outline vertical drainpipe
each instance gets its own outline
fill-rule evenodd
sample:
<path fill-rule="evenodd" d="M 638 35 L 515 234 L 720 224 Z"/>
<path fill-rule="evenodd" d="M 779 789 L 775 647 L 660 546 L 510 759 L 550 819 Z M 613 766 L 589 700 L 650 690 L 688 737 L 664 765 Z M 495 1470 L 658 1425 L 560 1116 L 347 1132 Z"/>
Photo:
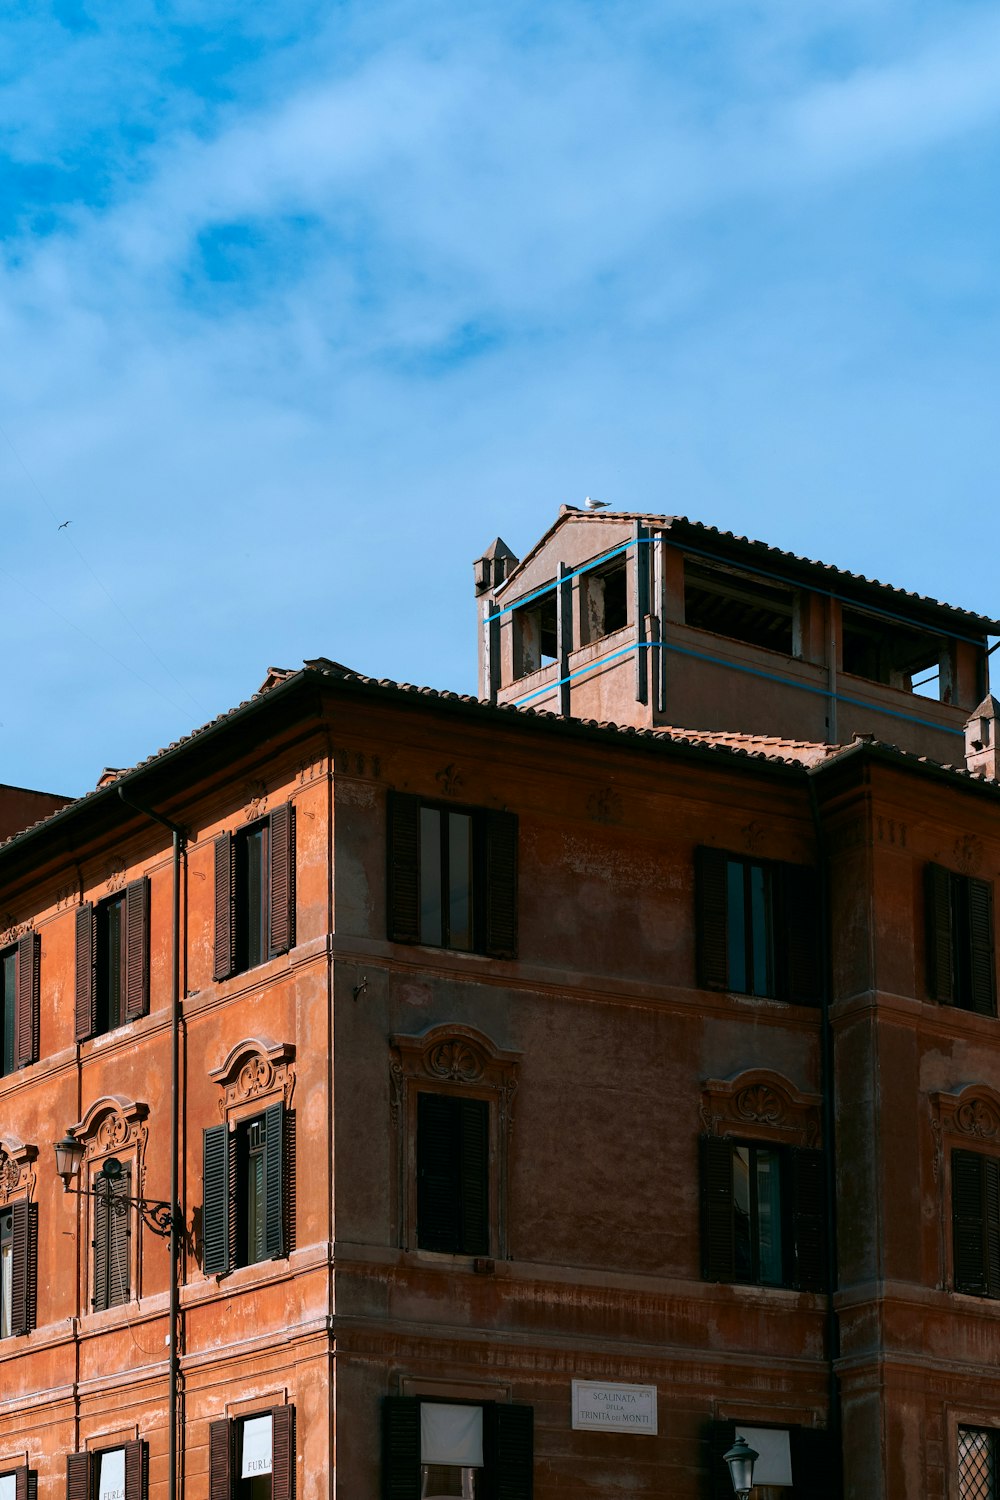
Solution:
<path fill-rule="evenodd" d="M 831 594 L 827 598 L 828 704 L 828 724 L 827 743 L 838 744 L 837 701 L 837 683 L 839 643 L 841 634 L 839 614 L 839 601 Z"/>
<path fill-rule="evenodd" d="M 839 1325 L 835 1305 L 837 1282 L 837 1221 L 834 1062 L 830 1009 L 832 999 L 831 928 L 828 851 L 814 774 L 807 772 L 809 797 L 818 855 L 821 922 L 820 950 L 822 982 L 821 1009 L 821 1084 L 828 1247 L 828 1274 L 826 1320 L 829 1422 L 831 1448 L 840 1478 L 840 1493 L 843 1485 L 843 1459 L 840 1396 L 836 1365 L 839 1354 Z"/>
<path fill-rule="evenodd" d="M 564 718 L 570 715 L 569 656 L 572 643 L 572 585 L 565 580 L 569 571 L 565 562 L 559 561 L 558 568 L 556 594 L 557 618 L 557 665 L 559 685 L 558 711 Z"/>
<path fill-rule="evenodd" d="M 168 1500 L 177 1500 L 179 1351 L 178 1328 L 179 1266 L 183 1217 L 179 1202 L 179 1090 L 180 989 L 181 954 L 180 939 L 181 896 L 181 863 L 185 845 L 185 830 L 156 812 L 131 800 L 120 785 L 119 796 L 123 803 L 168 829 L 172 837 L 173 893 L 171 995 L 171 1102 L 170 1183 L 171 1227 L 169 1245 L 170 1280 L 168 1347 L 169 1404 L 168 1409 Z"/>
<path fill-rule="evenodd" d="M 648 702 L 648 670 L 646 639 L 646 622 L 649 611 L 649 561 L 646 554 L 647 529 L 636 520 L 633 531 L 635 592 L 635 700 L 644 704 Z"/>

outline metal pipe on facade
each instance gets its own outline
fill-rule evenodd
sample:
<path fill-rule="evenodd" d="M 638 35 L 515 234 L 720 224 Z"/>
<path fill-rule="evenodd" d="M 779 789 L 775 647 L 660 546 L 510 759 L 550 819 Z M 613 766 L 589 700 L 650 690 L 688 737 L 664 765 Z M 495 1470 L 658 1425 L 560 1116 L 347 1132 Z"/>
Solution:
<path fill-rule="evenodd" d="M 171 1224 L 169 1246 L 170 1281 L 169 1298 L 168 1361 L 169 1396 L 168 1413 L 168 1500 L 177 1500 L 179 1348 L 178 1332 L 179 1284 L 182 1214 L 179 1201 L 180 1059 L 180 986 L 181 964 L 180 929 L 181 907 L 181 863 L 186 836 L 183 828 L 152 810 L 134 802 L 120 786 L 117 791 L 123 803 L 168 829 L 172 835 L 173 897 L 173 928 L 171 982 L 171 1096 L 170 1186 Z"/>

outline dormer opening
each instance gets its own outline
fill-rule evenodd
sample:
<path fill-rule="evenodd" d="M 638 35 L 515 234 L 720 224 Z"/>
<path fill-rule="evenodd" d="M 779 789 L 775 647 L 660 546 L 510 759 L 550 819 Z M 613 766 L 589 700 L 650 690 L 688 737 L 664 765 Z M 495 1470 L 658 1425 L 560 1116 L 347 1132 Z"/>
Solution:
<path fill-rule="evenodd" d="M 845 606 L 842 617 L 842 664 L 844 672 L 890 687 L 947 703 L 951 701 L 951 656 L 948 642 L 939 635 Z"/>
<path fill-rule="evenodd" d="M 591 569 L 582 575 L 580 582 L 581 596 L 582 644 L 593 642 L 626 627 L 629 622 L 628 591 L 628 577 L 626 559 L 623 553 L 602 566 Z"/>
<path fill-rule="evenodd" d="M 795 621 L 798 591 L 782 584 L 764 580 L 722 565 L 703 563 L 684 558 L 684 616 L 686 624 L 734 640 L 791 656 L 795 655 Z"/>
<path fill-rule="evenodd" d="M 555 662 L 558 656 L 557 633 L 557 593 L 554 583 L 547 590 L 529 603 L 512 610 L 514 658 L 513 669 L 515 678 L 522 678 Z"/>

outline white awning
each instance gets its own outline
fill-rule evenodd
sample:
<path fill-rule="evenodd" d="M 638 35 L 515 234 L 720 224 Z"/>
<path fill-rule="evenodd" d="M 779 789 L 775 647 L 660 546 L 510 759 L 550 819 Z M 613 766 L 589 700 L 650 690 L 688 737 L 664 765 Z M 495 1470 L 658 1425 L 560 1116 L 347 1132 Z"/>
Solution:
<path fill-rule="evenodd" d="M 247 1419 L 242 1423 L 242 1455 L 241 1478 L 249 1478 L 272 1474 L 272 1430 L 273 1424 L 271 1414 Z"/>
<path fill-rule="evenodd" d="M 16 1480 L 14 1474 L 7 1474 L 0 1477 L 0 1500 L 16 1500 Z"/>
<path fill-rule="evenodd" d="M 125 1452 L 124 1447 L 100 1453 L 98 1489 L 98 1500 L 124 1500 L 125 1492 Z"/>
<path fill-rule="evenodd" d="M 737 1424 L 737 1434 L 744 1437 L 749 1446 L 758 1451 L 760 1456 L 754 1467 L 754 1485 L 793 1485 L 790 1454 L 789 1431 L 782 1429 L 747 1427 Z"/>
<path fill-rule="evenodd" d="M 472 1467 L 483 1467 L 483 1413 L 481 1407 L 453 1405 L 433 1402 L 422 1402 L 420 1411 L 421 1421 L 421 1463 Z"/>

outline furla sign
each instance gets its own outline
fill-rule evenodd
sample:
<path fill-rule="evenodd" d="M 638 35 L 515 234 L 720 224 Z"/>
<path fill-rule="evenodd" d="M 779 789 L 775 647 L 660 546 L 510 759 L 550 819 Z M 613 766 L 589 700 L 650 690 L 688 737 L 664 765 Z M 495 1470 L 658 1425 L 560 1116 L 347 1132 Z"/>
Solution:
<path fill-rule="evenodd" d="M 657 1390 L 655 1386 L 632 1385 L 587 1381 L 572 1381 L 572 1429 L 629 1432 L 644 1435 L 657 1435 Z"/>

